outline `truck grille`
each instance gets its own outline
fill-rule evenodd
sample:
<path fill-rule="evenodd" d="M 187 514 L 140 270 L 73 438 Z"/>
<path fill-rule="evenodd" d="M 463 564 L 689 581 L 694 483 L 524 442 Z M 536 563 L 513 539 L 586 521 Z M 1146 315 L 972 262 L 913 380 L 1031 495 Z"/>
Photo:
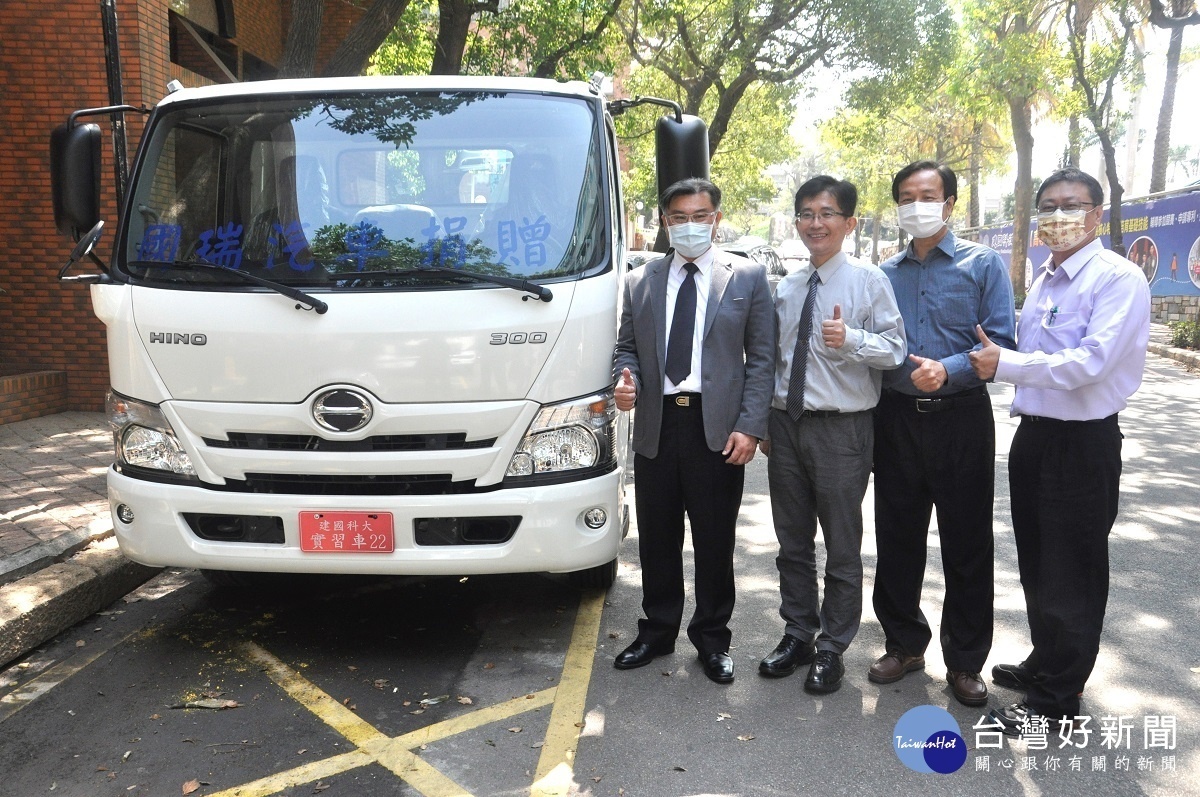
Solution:
<path fill-rule="evenodd" d="M 474 480 L 454 481 L 450 474 L 386 475 L 324 475 L 246 473 L 246 480 L 227 479 L 225 486 L 216 488 L 225 491 L 264 494 L 320 495 L 449 495 L 490 491 L 495 488 L 476 488 Z"/>
<path fill-rule="evenodd" d="M 414 434 L 404 435 L 380 435 L 358 440 L 332 440 L 313 435 L 274 434 L 230 432 L 227 440 L 204 438 L 204 444 L 213 448 L 251 450 L 288 451 L 357 452 L 397 452 L 484 449 L 492 447 L 496 438 L 467 441 L 465 433 Z"/>

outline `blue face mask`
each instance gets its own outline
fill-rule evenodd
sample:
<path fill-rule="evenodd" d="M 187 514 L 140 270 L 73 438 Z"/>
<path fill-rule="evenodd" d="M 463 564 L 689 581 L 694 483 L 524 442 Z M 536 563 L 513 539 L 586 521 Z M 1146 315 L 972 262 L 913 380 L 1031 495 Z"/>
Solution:
<path fill-rule="evenodd" d="M 667 226 L 669 240 L 673 248 L 685 258 L 696 258 L 703 254 L 712 244 L 713 224 L 704 224 L 690 222 L 682 224 Z"/>

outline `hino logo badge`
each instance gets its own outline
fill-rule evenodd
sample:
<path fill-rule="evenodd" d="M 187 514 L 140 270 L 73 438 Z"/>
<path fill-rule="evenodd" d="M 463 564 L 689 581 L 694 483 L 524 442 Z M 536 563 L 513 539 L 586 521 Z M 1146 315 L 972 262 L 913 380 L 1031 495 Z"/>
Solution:
<path fill-rule="evenodd" d="M 355 391 L 340 389 L 334 389 L 320 393 L 314 400 L 312 406 L 312 414 L 317 423 L 325 429 L 338 432 L 351 432 L 361 429 L 371 420 L 373 413 L 372 405 L 367 397 Z"/>
<path fill-rule="evenodd" d="M 207 335 L 200 333 L 158 332 L 149 332 L 149 342 L 152 344 L 180 344 L 200 346 L 206 345 L 207 341 Z"/>

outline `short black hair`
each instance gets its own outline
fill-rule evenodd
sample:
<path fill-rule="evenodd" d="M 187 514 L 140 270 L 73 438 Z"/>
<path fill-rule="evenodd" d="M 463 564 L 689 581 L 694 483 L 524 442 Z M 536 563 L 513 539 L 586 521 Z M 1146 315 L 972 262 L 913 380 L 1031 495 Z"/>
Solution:
<path fill-rule="evenodd" d="M 855 216 L 858 194 L 856 186 L 851 182 L 838 179 L 828 175 L 819 175 L 809 179 L 799 187 L 796 193 L 794 205 L 796 214 L 800 212 L 803 201 L 817 196 L 822 193 L 827 192 L 833 196 L 838 205 L 838 209 L 848 217 Z"/>
<path fill-rule="evenodd" d="M 900 170 L 895 176 L 892 183 L 892 197 L 895 202 L 899 202 L 900 185 L 914 174 L 924 171 L 936 171 L 941 178 L 944 198 L 948 200 L 953 197 L 957 200 L 957 177 L 954 171 L 949 167 L 934 161 L 924 160 L 911 163 Z"/>
<path fill-rule="evenodd" d="M 1035 206 L 1040 204 L 1040 200 L 1046 188 L 1060 182 L 1071 182 L 1084 185 L 1087 189 L 1092 203 L 1098 206 L 1103 204 L 1103 189 L 1098 180 L 1092 176 L 1075 167 L 1066 167 L 1055 172 L 1043 181 L 1036 192 L 1035 201 Z"/>
<path fill-rule="evenodd" d="M 689 178 L 675 182 L 667 187 L 659 197 L 659 204 L 661 211 L 665 213 L 674 199 L 678 197 L 704 193 L 708 194 L 714 209 L 719 209 L 721 201 L 721 190 L 712 182 L 703 178 Z"/>

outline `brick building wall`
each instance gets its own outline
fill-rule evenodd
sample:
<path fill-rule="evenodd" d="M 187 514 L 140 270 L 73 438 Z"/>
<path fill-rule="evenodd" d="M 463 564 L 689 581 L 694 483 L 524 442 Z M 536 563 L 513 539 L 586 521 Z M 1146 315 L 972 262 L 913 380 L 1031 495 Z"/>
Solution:
<path fill-rule="evenodd" d="M 0 121 L 0 217 L 7 226 L 0 238 L 0 378 L 27 373 L 29 378 L 0 380 L 12 388 L 10 400 L 0 399 L 0 423 L 66 409 L 97 411 L 103 409 L 103 397 L 108 385 L 105 328 L 94 316 L 87 286 L 58 282 L 57 273 L 74 243 L 54 230 L 49 179 L 49 133 L 76 109 L 109 105 L 102 20 L 99 0 L 5 0 L 0 22 L 0 75 L 4 76 L 5 100 Z M 164 94 L 171 78 L 192 86 L 213 82 L 171 62 L 169 0 L 117 0 L 124 103 L 154 105 Z M 237 37 L 228 43 L 266 64 L 279 62 L 291 0 L 233 0 Z M 320 61 L 325 59 L 362 11 L 346 0 L 333 0 L 326 5 Z M 117 223 L 110 131 L 106 118 L 95 117 L 104 135 L 101 214 L 111 231 Z M 140 114 L 126 114 L 129 161 L 132 165 L 143 123 Z M 107 260 L 112 233 L 103 238 L 98 254 Z"/>

